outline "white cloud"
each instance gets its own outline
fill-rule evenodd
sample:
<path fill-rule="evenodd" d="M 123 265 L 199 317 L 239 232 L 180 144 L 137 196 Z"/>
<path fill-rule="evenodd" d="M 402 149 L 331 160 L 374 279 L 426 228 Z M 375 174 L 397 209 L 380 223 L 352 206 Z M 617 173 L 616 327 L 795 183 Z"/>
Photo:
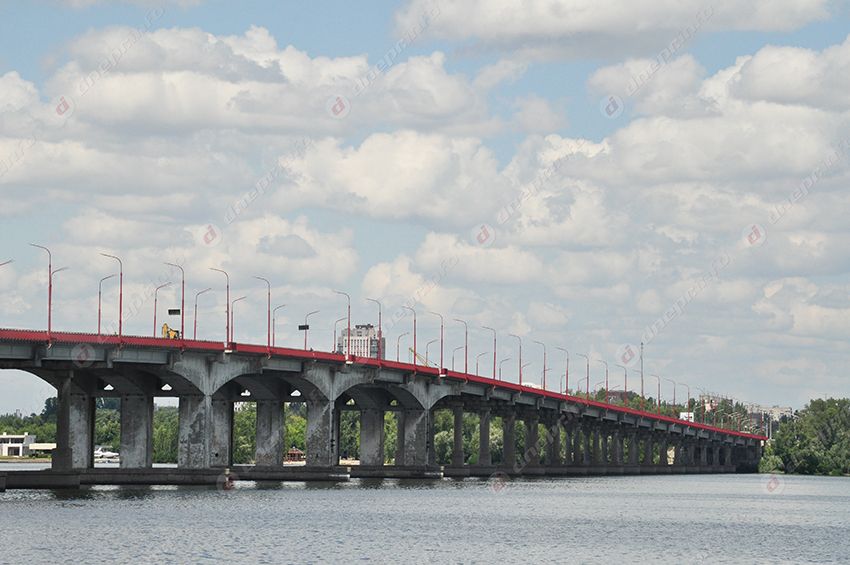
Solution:
<path fill-rule="evenodd" d="M 759 0 L 743 4 L 726 0 L 709 6 L 696 0 L 682 1 L 619 1 L 601 3 L 588 0 L 564 0 L 557 2 L 542 0 L 450 0 L 438 3 L 440 12 L 426 32 L 430 36 L 453 40 L 476 39 L 489 44 L 526 50 L 545 48 L 550 56 L 560 49 L 561 57 L 566 53 L 601 53 L 651 47 L 656 49 L 679 36 L 687 37 L 700 30 L 752 30 L 771 31 L 796 29 L 808 23 L 826 18 L 829 13 L 827 0 Z M 397 30 L 407 29 L 432 4 L 431 0 L 412 0 L 396 14 Z"/>

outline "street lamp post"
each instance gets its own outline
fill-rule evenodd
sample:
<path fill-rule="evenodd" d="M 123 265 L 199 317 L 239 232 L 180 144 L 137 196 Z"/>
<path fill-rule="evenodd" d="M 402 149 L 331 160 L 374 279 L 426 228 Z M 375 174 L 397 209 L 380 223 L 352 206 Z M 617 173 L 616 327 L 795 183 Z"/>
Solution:
<path fill-rule="evenodd" d="M 154 304 L 153 327 L 153 337 L 156 337 L 157 333 L 157 317 L 158 295 L 158 291 L 163 288 L 170 286 L 173 282 L 169 281 L 155 288 L 154 297 Z"/>
<path fill-rule="evenodd" d="M 196 292 L 194 299 L 193 329 L 193 340 L 197 340 L 197 330 L 198 308 L 198 297 L 212 290 L 209 287 L 200 291 Z"/>
<path fill-rule="evenodd" d="M 468 374 L 468 325 L 466 321 L 459 319 L 455 318 L 454 321 L 458 322 L 463 324 L 465 329 L 464 332 L 464 374 Z"/>
<path fill-rule="evenodd" d="M 365 299 L 378 305 L 378 331 L 377 335 L 378 343 L 377 356 L 379 360 L 383 359 L 385 357 L 385 353 L 383 350 L 382 320 L 382 304 L 378 300 L 370 298 Z"/>
<path fill-rule="evenodd" d="M 173 263 L 165 262 L 166 265 L 174 267 L 180 270 L 181 274 L 181 324 L 180 337 L 185 340 L 185 273 L 184 268 L 180 265 Z"/>
<path fill-rule="evenodd" d="M 519 357 L 518 361 L 519 371 L 519 385 L 523 387 L 522 364 L 522 341 L 519 335 L 513 334 L 508 334 L 512 337 L 516 338 L 518 341 L 518 353 Z"/>
<path fill-rule="evenodd" d="M 271 284 L 269 280 L 263 277 L 258 276 L 254 276 L 255 279 L 260 280 L 266 283 L 267 289 L 267 351 L 270 356 L 271 350 Z"/>
<path fill-rule="evenodd" d="M 543 363 L 542 382 L 543 390 L 546 391 L 546 382 L 547 360 L 547 354 L 546 345 L 542 342 L 538 341 L 534 341 L 534 343 L 541 345 L 543 349 Z"/>
<path fill-rule="evenodd" d="M 70 268 L 68 267 L 61 267 L 61 268 L 53 270 L 51 277 L 51 279 L 53 279 L 57 273 L 68 270 Z M 51 305 L 51 310 L 52 308 L 52 303 Z"/>
<path fill-rule="evenodd" d="M 487 353 L 490 353 L 485 351 L 477 355 L 476 358 L 475 372 L 476 376 L 480 376 L 479 371 L 479 359 L 483 356 L 489 354 Z"/>
<path fill-rule="evenodd" d="M 235 342 L 235 304 L 240 301 L 245 299 L 247 296 L 242 296 L 233 300 L 231 304 L 230 314 L 231 316 L 230 328 L 231 336 L 231 342 Z"/>
<path fill-rule="evenodd" d="M 104 253 L 99 253 L 105 257 L 115 259 L 119 265 L 119 328 L 118 335 L 120 340 L 123 334 L 123 261 L 117 256 Z"/>
<path fill-rule="evenodd" d="M 229 274 L 225 271 L 221 269 L 215 268 L 210 267 L 210 271 L 211 270 L 224 274 L 226 278 L 226 332 L 225 343 L 229 344 L 231 340 L 230 315 L 230 291 Z"/>
<path fill-rule="evenodd" d="M 100 279 L 99 283 L 98 298 L 98 305 L 97 328 L 97 335 L 101 335 L 102 304 L 102 286 L 105 281 L 117 276 L 115 273 L 106 277 Z"/>
<path fill-rule="evenodd" d="M 566 348 L 557 347 L 558 350 L 565 352 L 566 357 L 565 370 L 565 385 L 563 390 L 563 394 L 567 395 L 569 386 L 569 352 Z"/>
<path fill-rule="evenodd" d="M 417 367 L 417 334 L 416 311 L 412 307 L 406 306 L 402 306 L 402 308 L 411 311 L 413 314 L 413 365 Z"/>
<path fill-rule="evenodd" d="M 455 371 L 455 354 L 460 350 L 465 348 L 465 346 L 459 346 L 455 348 L 454 347 L 452 354 L 452 371 Z M 466 374 L 466 371 L 463 372 Z"/>
<path fill-rule="evenodd" d="M 438 342 L 439 340 L 435 338 L 435 339 L 429 341 L 426 345 L 426 347 L 425 366 L 428 367 L 430 366 L 429 361 L 429 349 L 432 344 Z"/>
<path fill-rule="evenodd" d="M 622 365 L 617 364 L 616 366 L 622 368 L 624 371 L 624 405 L 628 407 L 628 390 L 627 386 L 628 382 L 627 371 L 627 367 Z"/>
<path fill-rule="evenodd" d="M 508 361 L 512 358 L 509 357 L 508 358 L 502 359 L 499 363 L 498 376 L 499 374 L 499 380 L 502 380 L 502 364 L 507 361 Z"/>
<path fill-rule="evenodd" d="M 337 341 L 338 325 L 339 323 L 347 320 L 347 317 L 343 317 L 338 319 L 334 322 L 334 333 L 332 351 L 335 352 L 337 351 Z"/>
<path fill-rule="evenodd" d="M 657 413 L 660 414 L 661 410 L 661 386 L 660 388 L 661 379 L 658 375 L 652 374 L 649 375 L 657 379 L 657 403 L 656 401 L 657 409 Z"/>
<path fill-rule="evenodd" d="M 53 287 L 52 282 L 53 278 L 52 261 L 52 252 L 46 247 L 41 245 L 30 243 L 29 245 L 46 251 L 48 255 L 48 321 L 47 328 L 48 344 L 51 344 L 52 322 L 52 301 Z"/>
<path fill-rule="evenodd" d="M 308 333 L 309 327 L 308 320 L 310 316 L 319 313 L 319 310 L 315 310 L 310 312 L 305 315 L 304 326 L 304 350 L 307 351 L 308 339 Z"/>
<path fill-rule="evenodd" d="M 401 338 L 405 336 L 410 334 L 410 332 L 404 332 L 397 337 L 397 362 L 400 362 L 400 344 Z"/>
<path fill-rule="evenodd" d="M 589 389 L 590 391 L 589 382 L 589 355 L 579 353 L 578 355 L 586 359 L 586 391 L 585 389 L 586 396 L 586 400 L 590 399 L 589 398 Z"/>
<path fill-rule="evenodd" d="M 275 307 L 272 311 L 272 347 L 276 347 L 276 312 L 280 309 L 284 308 L 287 304 L 282 304 Z"/>
<path fill-rule="evenodd" d="M 676 382 L 673 380 L 668 378 L 664 378 L 664 380 L 673 384 L 673 409 L 675 415 L 676 409 Z"/>
<path fill-rule="evenodd" d="M 609 385 L 609 370 L 608 363 L 603 360 L 599 360 L 600 363 L 604 364 L 605 368 L 605 403 L 608 404 L 609 402 L 609 397 L 608 393 Z"/>
<path fill-rule="evenodd" d="M 436 312 L 430 312 L 430 313 L 440 318 L 440 336 L 439 340 L 440 344 L 440 363 L 439 372 L 440 376 L 444 376 L 444 355 L 443 357 L 444 349 L 444 319 L 442 315 Z"/>
<path fill-rule="evenodd" d="M 495 380 L 497 376 L 496 370 L 497 362 L 497 355 L 496 351 L 497 339 L 497 333 L 495 329 L 487 326 L 482 326 L 482 328 L 493 332 L 493 379 Z"/>
<path fill-rule="evenodd" d="M 351 299 L 349 294 L 342 291 L 334 290 L 334 293 L 341 295 L 346 297 L 347 301 L 347 317 L 348 321 L 347 326 L 346 344 L 346 348 L 345 357 L 346 363 L 350 364 L 352 358 L 350 345 L 351 345 L 350 339 L 351 337 Z"/>

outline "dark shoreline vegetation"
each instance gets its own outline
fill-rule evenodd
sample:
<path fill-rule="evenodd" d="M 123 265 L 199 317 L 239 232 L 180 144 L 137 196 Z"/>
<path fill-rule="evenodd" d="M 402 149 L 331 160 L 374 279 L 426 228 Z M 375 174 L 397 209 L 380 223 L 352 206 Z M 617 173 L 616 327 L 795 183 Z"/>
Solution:
<path fill-rule="evenodd" d="M 797 412 L 795 418 L 781 424 L 765 451 L 759 467 L 759 472 L 783 472 L 789 474 L 843 476 L 850 475 L 850 399 L 829 399 L 813 399 L 805 408 Z"/>
<path fill-rule="evenodd" d="M 766 473 L 779 472 L 812 475 L 850 475 L 850 399 L 815 399 L 796 414 L 796 418 L 781 423 L 764 453 L 759 470 Z M 56 442 L 56 398 L 47 399 L 41 413 L 23 417 L 0 415 L 0 431 L 12 434 L 27 433 L 35 434 L 40 442 Z M 154 416 L 154 463 L 177 463 L 178 409 L 171 406 L 157 406 Z M 256 410 L 253 403 L 237 404 L 234 414 L 233 450 L 235 464 L 252 464 L 255 450 Z M 97 400 L 95 443 L 120 452 L 120 400 L 101 398 Z M 306 410 L 303 403 L 285 404 L 286 446 L 305 450 Z M 444 465 L 450 463 L 453 439 L 453 414 L 447 410 L 439 410 L 435 417 L 435 447 L 437 462 Z M 340 417 L 340 456 L 357 460 L 359 454 L 359 412 L 343 411 Z M 463 423 L 463 442 L 468 464 L 476 464 L 479 438 L 478 415 L 465 412 Z M 387 411 L 385 418 L 385 461 L 393 463 L 397 431 L 394 415 Z M 491 452 L 495 460 L 501 460 L 502 446 L 501 420 L 491 420 Z M 522 422 L 517 421 L 517 454 L 525 451 Z M 541 436 L 538 454 L 544 453 L 544 440 Z"/>

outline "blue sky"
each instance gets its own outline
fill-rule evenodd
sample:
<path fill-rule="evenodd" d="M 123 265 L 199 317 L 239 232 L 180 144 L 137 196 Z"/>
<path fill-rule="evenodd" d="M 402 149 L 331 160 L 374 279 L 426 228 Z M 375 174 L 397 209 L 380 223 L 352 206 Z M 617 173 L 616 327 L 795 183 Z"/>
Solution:
<path fill-rule="evenodd" d="M 614 362 L 662 319 L 664 328 L 648 344 L 648 369 L 685 383 L 753 402 L 801 406 L 814 395 L 846 395 L 848 313 L 847 174 L 843 149 L 834 165 L 822 166 L 849 135 L 847 4 L 823 0 L 735 3 L 602 2 L 586 8 L 583 2 L 374 2 L 365 7 L 349 3 L 209 2 L 173 3 L 38 2 L 0 4 L 0 191 L 7 205 L 0 212 L 0 260 L 16 259 L 0 271 L 0 327 L 43 327 L 45 318 L 43 257 L 25 245 L 32 241 L 52 246 L 58 266 L 71 266 L 58 283 L 54 322 L 60 330 L 91 331 L 97 280 L 112 268 L 97 253 L 109 250 L 126 257 L 129 295 L 139 297 L 142 312 L 126 321 L 130 332 L 149 334 L 150 282 L 164 275 L 161 260 L 185 259 L 190 292 L 220 283 L 208 266 L 229 268 L 237 291 L 247 296 L 239 340 L 263 342 L 263 303 L 252 274 L 274 278 L 276 302 L 289 304 L 278 335 L 290 346 L 299 341 L 294 327 L 306 311 L 319 308 L 315 339 L 328 343 L 342 306 L 331 290 L 342 287 L 355 296 L 355 315 L 363 322 L 374 317 L 366 297 L 380 297 L 390 313 L 409 302 L 481 325 L 496 325 L 502 333 L 500 357 L 518 357 L 508 333 L 524 336 L 532 376 L 543 369 L 533 339 Z M 24 373 L 0 372 L 0 412 L 38 410 L 50 388 Z M 701 9 L 711 14 L 692 39 L 677 47 L 634 97 L 625 86 L 694 22 Z M 430 23 L 358 97 L 352 89 L 425 13 L 432 13 Z M 271 187 L 228 225 L 223 212 L 279 165 Z M 814 189 L 775 224 L 768 222 L 769 210 L 815 173 Z M 219 340 L 223 294 L 217 291 L 202 308 L 202 336 Z M 533 188 L 507 223 L 500 224 L 500 209 Z M 599 107 L 613 95 L 626 109 L 612 120 Z M 471 335 L 471 354 L 488 349 L 486 331 Z M 497 236 L 485 246 L 474 241 L 483 223 Z M 115 48 L 129 43 L 105 73 L 97 70 Z M 54 109 L 64 95 L 74 110 L 58 120 Z M 348 107 L 341 118 L 328 110 L 339 95 Z M 435 317 L 421 315 L 422 333 L 436 332 Z M 201 239 L 211 224 L 221 236 L 209 247 Z M 768 234 L 766 240 L 747 243 L 754 224 Z M 728 266 L 711 276 L 717 258 L 729 255 Z M 447 351 L 460 336 L 451 327 Z M 162 309 L 177 296 L 166 289 Z M 442 263 L 457 264 L 441 275 Z"/>

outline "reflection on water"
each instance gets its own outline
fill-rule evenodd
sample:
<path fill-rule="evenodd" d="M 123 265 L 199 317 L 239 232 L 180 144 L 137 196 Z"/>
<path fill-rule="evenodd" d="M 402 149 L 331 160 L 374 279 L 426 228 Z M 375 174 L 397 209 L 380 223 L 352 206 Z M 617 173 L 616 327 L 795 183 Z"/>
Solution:
<path fill-rule="evenodd" d="M 739 475 L 581 478 L 511 480 L 496 490 L 481 479 L 426 481 L 364 479 L 343 483 L 239 483 L 230 492 L 211 487 L 93 487 L 75 491 L 10 491 L 0 496 L 0 563 L 83 563 L 103 554 L 112 562 L 189 562 L 314 563 L 331 561 L 422 562 L 618 562 L 711 563 L 847 562 L 850 515 L 850 479 Z"/>

